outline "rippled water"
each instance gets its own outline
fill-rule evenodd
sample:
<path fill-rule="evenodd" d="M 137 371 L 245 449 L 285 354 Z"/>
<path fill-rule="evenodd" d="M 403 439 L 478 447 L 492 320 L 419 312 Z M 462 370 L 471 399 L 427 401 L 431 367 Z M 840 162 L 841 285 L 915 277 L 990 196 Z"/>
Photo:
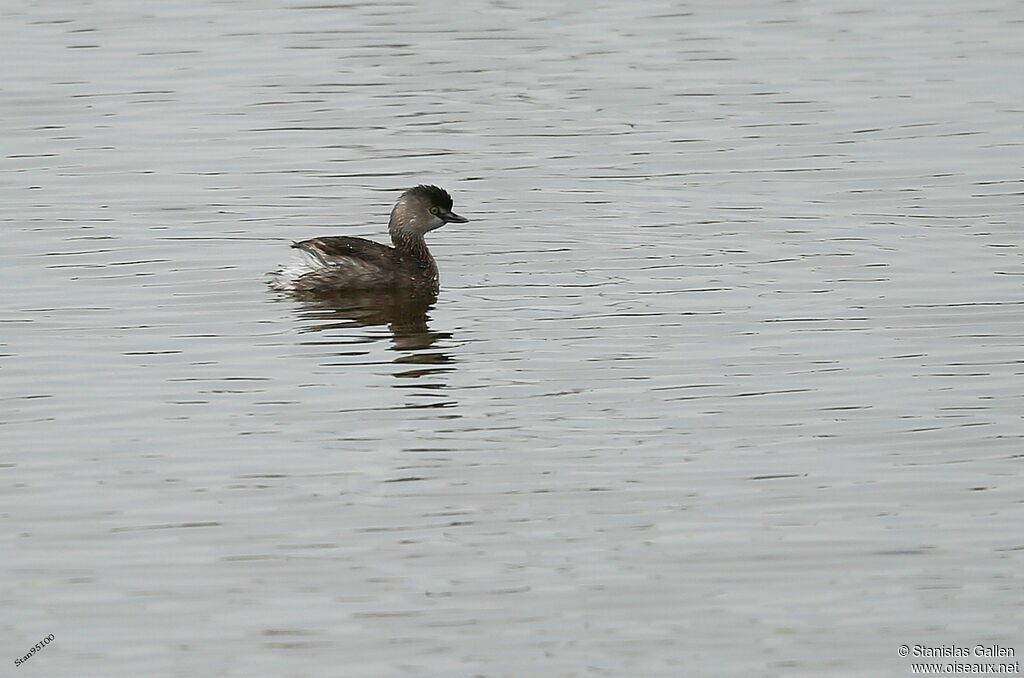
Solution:
<path fill-rule="evenodd" d="M 4 518 L 0 626 L 9 663 L 50 632 L 56 639 L 18 670 L 36 675 L 832 675 L 910 675 L 899 644 L 1020 644 L 1024 311 L 1024 152 L 1023 6 L 1007 2 L 454 3 L 450 5 L 109 0 L 89 4 L 12 2 L 0 8 L 3 296 L 0 300 L 0 511 Z M 423 181 L 447 187 L 470 222 L 430 234 L 443 288 L 433 308 L 364 308 L 298 302 L 268 290 L 262 276 L 287 257 L 289 240 L 332 234 L 385 238 L 386 216 L 400 189 Z"/>

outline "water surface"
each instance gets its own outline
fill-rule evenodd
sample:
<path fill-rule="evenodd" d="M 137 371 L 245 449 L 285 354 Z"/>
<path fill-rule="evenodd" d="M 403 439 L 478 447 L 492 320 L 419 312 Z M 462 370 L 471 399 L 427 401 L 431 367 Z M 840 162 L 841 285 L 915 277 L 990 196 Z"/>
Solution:
<path fill-rule="evenodd" d="M 910 675 L 899 644 L 1019 644 L 1024 340 L 1022 7 L 1012 3 L 466 3 L 445 6 L 172 0 L 155 6 L 112 0 L 86 4 L 11 2 L 0 11 L 3 296 L 0 300 L 0 512 L 4 517 L 0 628 L 9 662 L 51 632 L 56 639 L 20 669 L 38 675 L 808 675 Z M 385 236 L 387 212 L 401 189 L 422 182 L 445 186 L 470 222 L 430 234 L 443 292 L 429 308 L 370 308 L 296 301 L 268 290 L 261 277 L 288 256 L 288 241 L 319 235 Z"/>

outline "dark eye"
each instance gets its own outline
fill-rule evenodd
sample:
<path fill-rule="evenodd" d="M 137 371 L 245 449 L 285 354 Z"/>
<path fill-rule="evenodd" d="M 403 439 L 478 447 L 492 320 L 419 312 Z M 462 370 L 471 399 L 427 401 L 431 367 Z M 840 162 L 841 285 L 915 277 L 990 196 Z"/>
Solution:
<path fill-rule="evenodd" d="M 439 208 L 435 206 L 430 208 L 429 211 L 431 214 L 436 215 L 439 213 Z"/>

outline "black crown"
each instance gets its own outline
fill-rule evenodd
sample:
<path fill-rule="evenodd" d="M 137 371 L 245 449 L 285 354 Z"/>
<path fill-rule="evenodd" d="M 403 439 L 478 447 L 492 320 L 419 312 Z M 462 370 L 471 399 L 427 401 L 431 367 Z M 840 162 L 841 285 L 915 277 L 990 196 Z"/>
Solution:
<path fill-rule="evenodd" d="M 417 196 L 428 201 L 434 205 L 451 211 L 453 204 L 453 200 L 449 194 L 442 188 L 432 185 L 419 185 L 405 192 L 408 194 Z"/>

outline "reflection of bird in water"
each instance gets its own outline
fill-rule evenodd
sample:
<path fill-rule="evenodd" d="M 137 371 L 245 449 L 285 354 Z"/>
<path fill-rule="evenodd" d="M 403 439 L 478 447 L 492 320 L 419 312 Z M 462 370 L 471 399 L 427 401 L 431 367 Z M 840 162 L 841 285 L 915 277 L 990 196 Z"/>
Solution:
<path fill-rule="evenodd" d="M 345 328 L 389 325 L 397 349 L 415 349 L 429 347 L 437 337 L 428 328 L 428 312 L 438 298 L 433 293 L 417 294 L 361 291 L 363 292 L 329 293 L 293 292 L 290 296 L 302 302 L 299 317 L 309 323 L 303 328 L 303 332 L 322 332 Z"/>
<path fill-rule="evenodd" d="M 291 247 L 298 249 L 303 259 L 272 274 L 271 286 L 278 290 L 296 293 L 322 292 L 403 290 L 409 293 L 438 292 L 438 268 L 425 242 L 424 235 L 450 222 L 463 223 L 468 220 L 452 212 L 453 200 L 447 192 L 435 186 L 420 185 L 405 191 L 398 200 L 391 213 L 389 231 L 394 248 L 363 239 L 345 236 L 319 237 L 295 243 Z"/>
<path fill-rule="evenodd" d="M 450 370 L 451 357 L 443 351 L 429 350 L 440 340 L 451 338 L 451 333 L 431 331 L 428 325 L 429 313 L 438 296 L 431 291 L 396 290 L 392 291 L 319 292 L 291 292 L 290 296 L 300 301 L 299 316 L 304 325 L 301 332 L 344 332 L 355 327 L 388 326 L 391 332 L 394 350 L 401 353 L 393 363 L 419 365 L 424 367 L 404 371 L 394 376 L 404 378 L 417 378 Z M 424 383 L 418 387 L 428 387 Z"/>

